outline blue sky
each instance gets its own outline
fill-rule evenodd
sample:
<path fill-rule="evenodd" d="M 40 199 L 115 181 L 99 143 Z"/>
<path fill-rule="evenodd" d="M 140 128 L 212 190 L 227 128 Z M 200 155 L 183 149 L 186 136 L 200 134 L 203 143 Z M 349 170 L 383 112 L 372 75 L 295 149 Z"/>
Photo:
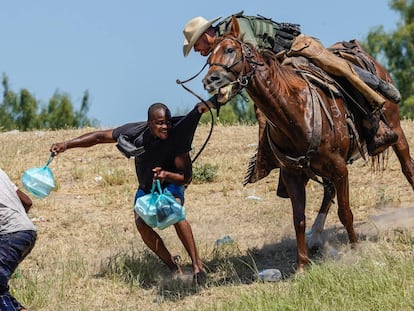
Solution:
<path fill-rule="evenodd" d="M 183 36 L 181 31 L 188 20 L 200 15 L 210 20 L 218 16 L 224 17 L 243 10 L 248 15 L 259 14 L 280 22 L 291 22 L 301 24 L 302 32 L 318 38 L 327 46 L 341 40 L 363 39 L 372 27 L 383 25 L 387 32 L 395 29 L 399 16 L 389 8 L 388 0 L 350 0 L 346 1 L 308 0 L 283 1 L 275 0 L 228 0 L 193 1 L 84 0 L 58 1 L 54 0 L 15 0 L 2 2 L 0 13 L 1 45 L 0 54 L 0 72 L 8 75 L 12 91 L 27 88 L 44 106 L 56 91 L 69 94 L 77 110 L 85 90 L 89 91 L 91 108 L 88 116 L 98 120 L 102 127 L 112 127 L 129 122 L 145 120 L 148 106 L 155 102 L 165 102 L 174 114 L 189 110 L 198 100 L 176 83 L 176 79 L 185 80 L 199 71 L 207 60 L 192 51 L 186 59 L 182 53 Z M 187 85 L 204 98 L 208 97 L 202 86 L 201 77 Z"/>

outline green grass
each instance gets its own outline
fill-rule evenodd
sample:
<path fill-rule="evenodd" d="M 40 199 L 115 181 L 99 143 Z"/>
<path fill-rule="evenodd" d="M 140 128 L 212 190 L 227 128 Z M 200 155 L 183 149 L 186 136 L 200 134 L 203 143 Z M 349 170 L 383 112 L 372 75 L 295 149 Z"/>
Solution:
<path fill-rule="evenodd" d="M 56 157 L 51 164 L 58 188 L 49 197 L 42 199 L 33 198 L 34 204 L 29 214 L 38 229 L 38 239 L 34 249 L 19 266 L 19 274 L 10 281 L 11 292 L 31 311 L 67 310 L 80 311 L 101 310 L 116 311 L 143 310 L 147 311 L 184 310 L 414 310 L 412 294 L 414 290 L 413 261 L 414 238 L 412 225 L 408 224 L 410 232 L 394 229 L 383 233 L 382 228 L 374 229 L 370 215 L 384 215 L 389 211 L 401 211 L 414 203 L 414 193 L 401 172 L 399 163 L 393 154 L 387 169 L 380 176 L 372 173 L 366 163 L 359 161 L 350 166 L 350 198 L 357 232 L 361 237 L 361 251 L 350 253 L 343 227 L 338 221 L 336 203 L 328 216 L 326 232 L 329 244 L 343 256 L 333 259 L 312 257 L 315 262 L 301 277 L 294 277 L 296 248 L 290 201 L 274 197 L 279 173 L 275 171 L 261 181 L 246 187 L 241 186 L 248 160 L 254 151 L 250 144 L 257 141 L 257 127 L 231 127 L 217 126 L 209 144 L 195 165 L 195 179 L 186 192 L 186 206 L 200 255 L 209 274 L 206 287 L 194 288 L 191 284 L 170 278 L 169 270 L 144 244 L 135 227 L 133 211 L 133 200 L 137 185 L 133 160 L 126 159 L 110 144 L 84 149 L 71 150 Z M 24 169 L 42 166 L 48 160 L 50 144 L 86 133 L 89 129 L 41 132 L 32 132 L 0 135 L 2 150 L 0 165 L 18 186 Z M 173 227 L 158 232 L 173 255 L 180 255 L 191 283 L 191 263 Z M 308 226 L 313 222 L 322 197 L 322 188 L 312 181 L 308 188 L 307 204 Z M 279 268 L 285 278 L 272 284 L 256 281 L 257 269 Z M 404 123 L 410 145 L 414 145 L 414 127 L 411 121 Z M 215 247 L 215 240 L 230 235 L 234 243 L 220 247 Z M 203 142 L 209 127 L 204 127 L 195 141 Z M 407 221 L 402 217 L 393 221 L 393 227 Z M 247 200 L 250 195 L 258 196 L 260 200 Z M 363 228 L 372 228 L 366 235 Z"/>
<path fill-rule="evenodd" d="M 204 290 L 220 290 L 226 299 L 215 299 L 196 307 L 192 310 L 221 310 L 226 311 L 241 310 L 313 310 L 317 311 L 344 310 L 348 311 L 373 310 L 414 310 L 414 261 L 412 257 L 413 252 L 414 238 L 411 233 L 398 232 L 386 236 L 377 244 L 362 242 L 360 251 L 346 251 L 337 259 L 321 259 L 308 268 L 306 273 L 297 276 L 292 275 L 276 283 L 265 283 L 254 280 L 252 276 L 257 272 L 253 259 L 243 257 L 235 243 L 211 249 L 209 254 L 204 254 L 209 270 L 209 280 Z M 177 302 L 198 293 L 195 288 L 179 281 L 166 278 L 168 272 L 148 250 L 141 251 L 133 248 L 109 256 L 106 261 L 101 263 L 100 271 L 96 277 L 101 278 L 111 284 L 128 284 L 132 293 L 137 289 L 155 290 L 158 304 Z M 53 263 L 36 271 L 22 271 L 11 281 L 13 290 L 23 303 L 29 302 L 33 309 L 47 309 L 46 303 L 57 300 L 69 307 L 73 297 L 79 296 L 79 289 L 69 287 L 79 278 L 88 283 L 88 268 L 85 262 L 73 259 L 62 264 Z M 42 275 L 52 272 L 53 278 L 44 279 Z M 112 310 L 134 310 L 127 307 L 120 307 Z M 82 310 L 89 310 L 86 305 Z"/>
<path fill-rule="evenodd" d="M 413 251 L 413 239 L 406 241 L 406 247 L 410 249 L 408 253 L 389 250 L 389 244 L 377 245 L 375 249 L 365 250 L 361 256 L 352 255 L 341 262 L 330 260 L 325 260 L 320 263 L 312 265 L 305 274 L 277 283 L 268 283 L 258 286 L 254 291 L 244 288 L 240 290 L 238 297 L 227 301 L 221 301 L 204 310 L 238 310 L 242 311 L 261 310 L 313 310 L 317 311 L 344 310 L 348 311 L 373 310 L 414 310 L 414 261 L 412 257 Z"/>

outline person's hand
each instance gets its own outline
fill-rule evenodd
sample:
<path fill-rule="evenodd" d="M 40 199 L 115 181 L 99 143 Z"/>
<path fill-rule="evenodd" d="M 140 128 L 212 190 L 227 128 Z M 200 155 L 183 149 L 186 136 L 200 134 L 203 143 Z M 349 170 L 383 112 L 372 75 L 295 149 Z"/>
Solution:
<path fill-rule="evenodd" d="M 210 109 L 215 107 L 213 103 L 209 101 L 204 102 L 206 103 L 202 102 L 196 104 L 196 108 L 198 111 L 198 112 L 202 114 L 209 111 Z"/>
<path fill-rule="evenodd" d="M 52 152 L 54 156 L 58 155 L 58 154 L 63 152 L 66 151 L 67 147 L 67 142 L 61 142 L 59 143 L 55 143 L 51 146 L 50 151 L 51 152 Z"/>
<path fill-rule="evenodd" d="M 153 179 L 155 180 L 159 180 L 161 184 L 163 183 L 166 177 L 166 172 L 160 167 L 155 167 L 153 170 L 154 174 Z"/>

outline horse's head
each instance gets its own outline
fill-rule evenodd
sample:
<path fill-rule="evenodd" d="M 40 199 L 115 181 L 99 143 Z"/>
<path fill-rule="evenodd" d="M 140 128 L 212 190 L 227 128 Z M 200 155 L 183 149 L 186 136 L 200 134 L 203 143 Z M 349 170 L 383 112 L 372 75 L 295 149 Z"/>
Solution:
<path fill-rule="evenodd" d="M 248 83 L 250 78 L 254 72 L 254 64 L 251 60 L 253 55 L 254 50 L 252 47 L 238 39 L 240 31 L 237 19 L 233 16 L 231 31 L 216 39 L 210 55 L 207 61 L 210 67 L 206 75 L 203 80 L 204 88 L 212 95 L 217 94 L 217 103 L 224 104 L 244 88 Z"/>

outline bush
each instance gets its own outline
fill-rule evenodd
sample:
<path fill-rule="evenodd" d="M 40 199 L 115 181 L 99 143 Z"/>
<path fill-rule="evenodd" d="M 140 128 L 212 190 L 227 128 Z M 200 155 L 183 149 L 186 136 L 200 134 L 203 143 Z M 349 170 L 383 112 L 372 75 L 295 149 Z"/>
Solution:
<path fill-rule="evenodd" d="M 217 166 L 214 166 L 210 164 L 206 163 L 207 164 L 203 164 L 195 165 L 193 168 L 193 181 L 194 183 L 213 182 L 217 175 Z"/>

